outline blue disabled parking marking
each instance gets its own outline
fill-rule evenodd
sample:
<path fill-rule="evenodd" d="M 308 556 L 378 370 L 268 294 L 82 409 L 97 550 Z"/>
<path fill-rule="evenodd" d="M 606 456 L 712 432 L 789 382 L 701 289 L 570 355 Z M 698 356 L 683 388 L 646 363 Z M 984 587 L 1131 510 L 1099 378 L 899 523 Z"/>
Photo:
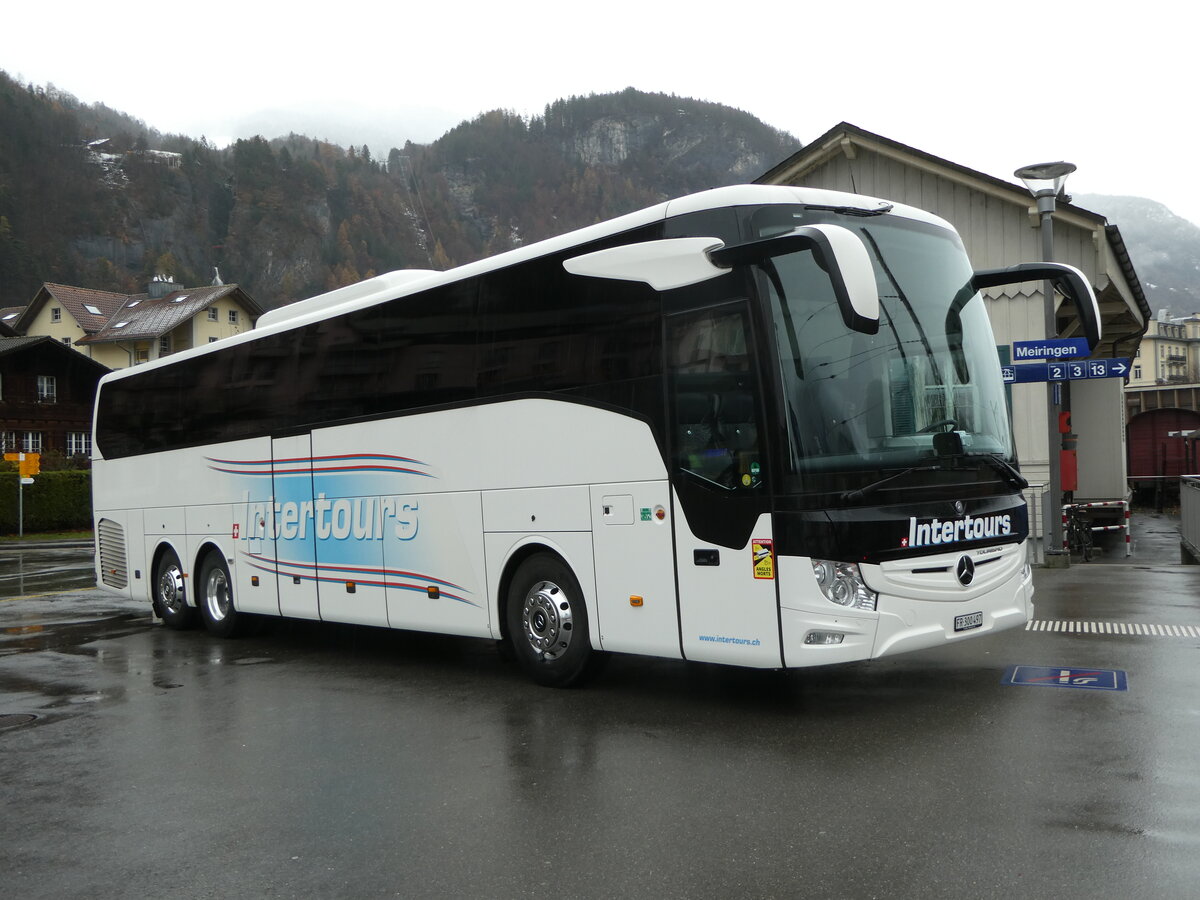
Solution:
<path fill-rule="evenodd" d="M 1127 691 L 1127 676 L 1125 671 L 1118 670 L 1015 665 L 1007 668 L 1001 684 L 1028 686 L 1043 686 L 1100 691 Z"/>

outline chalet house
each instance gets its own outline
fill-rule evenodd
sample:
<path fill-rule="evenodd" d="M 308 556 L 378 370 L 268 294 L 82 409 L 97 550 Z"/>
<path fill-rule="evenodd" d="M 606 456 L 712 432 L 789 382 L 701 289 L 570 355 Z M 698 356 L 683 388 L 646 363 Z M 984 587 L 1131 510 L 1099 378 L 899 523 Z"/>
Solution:
<path fill-rule="evenodd" d="M 68 456 L 91 456 L 92 407 L 98 381 L 110 369 L 48 335 L 26 337 L 0 337 L 0 443 L 4 452 L 58 452 Z"/>
<path fill-rule="evenodd" d="M 250 330 L 264 310 L 237 284 L 184 288 L 169 278 L 155 278 L 146 294 L 127 295 L 51 283 L 43 284 L 29 305 L 14 314 L 11 310 L 0 311 L 0 324 L 5 324 L 21 335 L 47 335 L 111 369 L 128 367 Z"/>

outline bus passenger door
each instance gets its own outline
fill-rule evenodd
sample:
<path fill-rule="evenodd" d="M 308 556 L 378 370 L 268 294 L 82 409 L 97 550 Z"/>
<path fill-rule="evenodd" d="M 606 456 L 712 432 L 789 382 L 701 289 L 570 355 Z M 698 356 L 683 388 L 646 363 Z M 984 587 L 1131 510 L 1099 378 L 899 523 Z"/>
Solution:
<path fill-rule="evenodd" d="M 686 659 L 758 667 L 776 667 L 782 665 L 766 455 L 763 449 L 762 404 L 753 333 L 745 301 L 734 301 L 674 315 L 667 318 L 667 355 L 671 401 L 673 513 L 682 651 Z"/>
<path fill-rule="evenodd" d="M 775 562 L 769 515 L 761 516 L 744 547 L 731 548 L 702 540 L 692 535 L 683 508 L 676 508 L 676 546 L 680 601 L 680 617 L 684 655 L 688 660 L 756 667 L 773 668 L 782 666 Z"/>
<path fill-rule="evenodd" d="M 318 587 L 316 567 L 316 538 L 313 514 L 313 488 L 311 435 L 272 439 L 272 476 L 275 524 L 270 533 L 274 535 L 274 565 L 277 576 L 280 613 L 285 616 L 318 620 Z"/>

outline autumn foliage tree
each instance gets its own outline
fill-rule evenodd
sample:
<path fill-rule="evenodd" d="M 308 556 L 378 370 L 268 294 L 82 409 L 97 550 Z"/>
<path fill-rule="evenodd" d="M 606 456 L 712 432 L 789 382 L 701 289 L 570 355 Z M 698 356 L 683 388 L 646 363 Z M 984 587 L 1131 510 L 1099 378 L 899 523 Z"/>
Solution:
<path fill-rule="evenodd" d="M 383 151 L 360 144 L 346 148 L 302 135 L 246 138 L 221 150 L 204 139 L 159 133 L 101 104 L 88 105 L 49 87 L 23 86 L 0 74 L 0 306 L 26 304 L 44 280 L 132 292 L 169 259 L 176 278 L 207 283 L 214 267 L 269 308 L 381 273 L 408 267 L 444 269 L 637 209 L 683 193 L 748 178 L 735 169 L 748 158 L 763 171 L 795 149 L 795 141 L 740 111 L 675 96 L 632 91 L 555 101 L 534 118 L 496 109 L 464 122 L 430 145 L 407 144 Z"/>

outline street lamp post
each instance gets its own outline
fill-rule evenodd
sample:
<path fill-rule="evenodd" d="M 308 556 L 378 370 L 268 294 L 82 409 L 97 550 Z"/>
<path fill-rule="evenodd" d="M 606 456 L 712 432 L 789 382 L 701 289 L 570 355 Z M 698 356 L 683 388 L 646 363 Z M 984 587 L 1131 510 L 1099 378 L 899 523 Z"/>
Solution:
<path fill-rule="evenodd" d="M 1057 446 L 1060 440 L 1059 423 L 1060 383 L 1047 381 L 1047 398 L 1048 410 L 1047 433 L 1050 489 L 1049 522 L 1050 543 L 1046 550 L 1046 565 L 1053 567 L 1069 567 L 1069 555 L 1063 552 L 1062 495 L 1060 458 Z M 1016 170 L 1014 176 L 1022 180 L 1036 200 L 1040 220 L 1043 261 L 1054 262 L 1052 217 L 1056 207 L 1056 202 L 1068 176 L 1077 169 L 1074 164 L 1060 161 L 1026 166 Z M 1047 280 L 1043 285 L 1046 339 L 1053 340 L 1058 334 L 1054 286 Z"/>

